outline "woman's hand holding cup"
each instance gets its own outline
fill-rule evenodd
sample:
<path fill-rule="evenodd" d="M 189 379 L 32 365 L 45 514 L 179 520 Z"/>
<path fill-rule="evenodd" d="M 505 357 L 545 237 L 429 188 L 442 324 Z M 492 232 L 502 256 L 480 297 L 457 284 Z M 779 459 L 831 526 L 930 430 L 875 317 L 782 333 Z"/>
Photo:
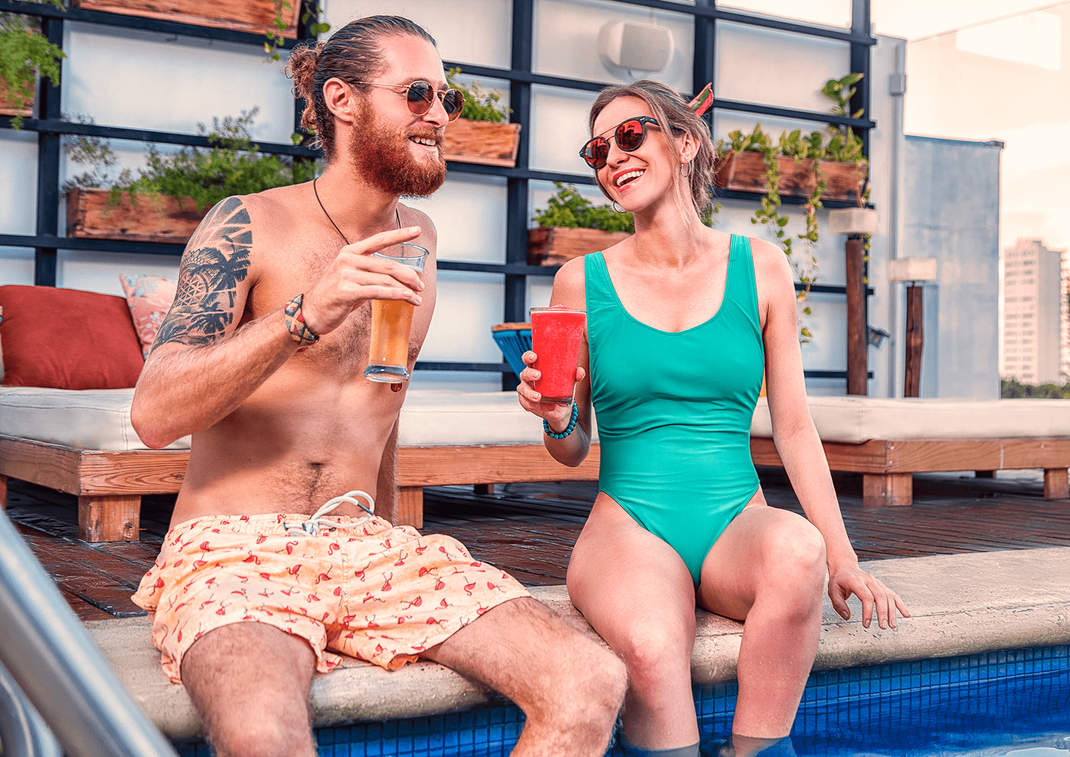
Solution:
<path fill-rule="evenodd" d="M 538 358 L 534 351 L 527 351 L 521 357 L 527 367 L 519 375 L 520 384 L 517 389 L 519 401 L 522 407 L 529 412 L 545 420 L 555 433 L 560 433 L 568 426 L 572 411 L 571 404 L 567 403 L 543 401 L 542 394 L 536 390 L 535 385 L 541 376 L 541 372 L 533 367 Z M 583 367 L 576 367 L 575 382 L 581 381 L 586 375 Z"/>

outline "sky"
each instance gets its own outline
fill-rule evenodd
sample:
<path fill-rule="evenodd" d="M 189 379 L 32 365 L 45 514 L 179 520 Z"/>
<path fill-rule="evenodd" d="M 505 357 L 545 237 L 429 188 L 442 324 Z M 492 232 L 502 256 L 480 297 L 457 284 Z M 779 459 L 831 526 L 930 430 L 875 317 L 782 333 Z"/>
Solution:
<path fill-rule="evenodd" d="M 1070 249 L 1070 209 L 1061 190 L 1070 171 L 1070 154 L 1060 148 L 1070 142 L 1070 48 L 1065 40 L 1070 34 L 1070 0 L 871 0 L 871 18 L 876 34 L 907 39 L 907 90 L 905 108 L 905 133 L 956 139 L 1002 141 L 1000 247 L 1004 250 L 1021 237 L 1041 239 L 1050 249 Z M 721 5 L 830 25 L 843 25 L 850 16 L 851 0 L 724 0 Z"/>

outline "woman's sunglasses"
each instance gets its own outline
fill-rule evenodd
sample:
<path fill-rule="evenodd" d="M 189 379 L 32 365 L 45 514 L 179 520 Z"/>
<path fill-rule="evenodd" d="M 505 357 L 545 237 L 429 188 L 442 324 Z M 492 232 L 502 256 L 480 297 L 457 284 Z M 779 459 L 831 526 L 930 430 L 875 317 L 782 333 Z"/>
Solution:
<path fill-rule="evenodd" d="M 646 125 L 649 124 L 660 127 L 657 121 L 652 117 L 634 117 L 623 122 L 613 129 L 612 137 L 616 142 L 619 149 L 625 152 L 631 152 L 637 149 L 643 144 L 646 134 Z M 602 169 L 606 164 L 610 147 L 609 137 L 601 136 L 591 138 L 578 153 L 592 169 Z"/>
<path fill-rule="evenodd" d="M 464 104 L 464 96 L 458 89 L 451 89 L 436 91 L 430 83 L 425 81 L 415 81 L 408 85 L 392 85 L 368 82 L 352 82 L 356 84 L 386 88 L 400 93 L 404 91 L 408 108 L 413 115 L 421 116 L 426 114 L 433 105 L 435 96 L 438 96 L 448 117 L 448 121 L 452 121 L 459 117 Z"/>

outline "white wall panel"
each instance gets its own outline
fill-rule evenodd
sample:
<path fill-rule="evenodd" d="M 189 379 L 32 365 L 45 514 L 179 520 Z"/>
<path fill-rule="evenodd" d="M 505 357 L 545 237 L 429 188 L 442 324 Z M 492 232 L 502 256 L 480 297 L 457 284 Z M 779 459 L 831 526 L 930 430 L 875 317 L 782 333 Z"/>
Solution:
<path fill-rule="evenodd" d="M 779 31 L 730 23 L 718 23 L 715 49 L 717 72 L 714 92 L 720 98 L 774 105 L 779 107 L 826 112 L 831 110 L 832 103 L 819 92 L 826 79 L 843 77 L 850 72 L 850 49 L 847 43 L 815 37 L 797 35 Z"/>
<path fill-rule="evenodd" d="M 0 247 L 0 285 L 9 284 L 30 285 L 34 284 L 34 250 L 30 248 Z"/>
<path fill-rule="evenodd" d="M 132 273 L 154 275 L 177 279 L 179 260 L 178 256 L 117 253 L 95 253 L 60 250 L 57 256 L 57 287 L 86 290 L 122 296 L 123 291 L 119 281 L 119 275 Z"/>
<path fill-rule="evenodd" d="M 30 235 L 35 233 L 37 179 L 36 174 L 37 150 L 37 134 L 33 132 L 2 130 L 0 134 L 0 177 L 4 177 L 0 184 L 0 233 L 9 234 Z"/>
<path fill-rule="evenodd" d="M 735 10 L 833 27 L 849 28 L 851 24 L 851 0 L 822 0 L 818 2 L 799 2 L 799 0 L 720 0 L 718 7 L 725 10 Z"/>
<path fill-rule="evenodd" d="M 588 116 L 596 95 L 592 93 L 544 86 L 533 86 L 530 133 L 530 168 L 538 170 L 583 174 L 589 174 L 590 170 L 578 155 L 579 150 L 589 138 Z"/>
<path fill-rule="evenodd" d="M 91 115 L 97 124 L 164 131 L 195 132 L 198 122 L 210 128 L 212 117 L 235 116 L 258 105 L 260 110 L 253 127 L 254 139 L 289 143 L 293 128 L 292 82 L 284 76 L 284 61 L 266 63 L 263 49 L 209 40 L 71 23 L 64 37 L 68 59 L 63 62 L 63 113 Z"/>
<path fill-rule="evenodd" d="M 383 0 L 330 0 L 321 3 L 325 8 L 325 20 L 331 24 L 331 33 L 354 19 L 380 14 L 404 16 L 423 26 L 435 39 L 442 59 L 508 69 L 510 65 L 512 3 L 504 0 Z"/>
<path fill-rule="evenodd" d="M 507 190 L 505 178 L 455 172 L 448 173 L 446 184 L 430 198 L 408 199 L 402 202 L 427 213 L 438 230 L 438 255 L 441 259 L 493 263 L 505 263 Z"/>
<path fill-rule="evenodd" d="M 439 270 L 436 311 L 420 359 L 431 361 L 459 362 L 499 362 L 502 355 L 491 335 L 491 327 L 503 321 L 504 280 L 498 275 Z"/>
<path fill-rule="evenodd" d="M 0 182 L 0 234 L 31 235 L 35 233 L 37 180 L 36 175 L 37 147 L 37 134 L 32 132 L 3 130 L 0 134 Z M 0 284 L 16 284 L 31 285 L 34 281 L 34 249 L 28 248 L 0 247 Z"/>

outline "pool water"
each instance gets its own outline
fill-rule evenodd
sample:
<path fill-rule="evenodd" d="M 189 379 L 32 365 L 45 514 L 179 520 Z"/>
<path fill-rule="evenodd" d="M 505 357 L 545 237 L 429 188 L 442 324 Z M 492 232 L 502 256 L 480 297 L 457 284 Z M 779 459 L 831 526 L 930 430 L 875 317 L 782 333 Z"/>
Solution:
<path fill-rule="evenodd" d="M 912 757 L 923 755 L 959 755 L 1029 757 L 1070 757 L 1070 646 L 1065 645 L 812 673 L 792 731 L 790 749 L 779 754 L 815 755 Z M 439 716 L 317 730 L 320 757 L 496 757 L 507 755 L 521 732 L 524 715 L 514 706 L 497 706 Z M 704 752 L 729 734 L 736 693 L 735 682 L 695 688 Z M 209 757 L 206 745 L 194 744 L 178 749 L 186 757 Z M 606 754 L 615 757 L 624 753 L 615 746 Z"/>

